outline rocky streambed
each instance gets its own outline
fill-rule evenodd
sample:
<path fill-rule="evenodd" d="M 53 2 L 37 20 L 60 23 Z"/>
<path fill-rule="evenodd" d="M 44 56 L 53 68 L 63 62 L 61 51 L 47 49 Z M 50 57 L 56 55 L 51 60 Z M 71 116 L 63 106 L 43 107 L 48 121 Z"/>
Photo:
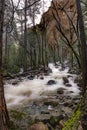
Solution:
<path fill-rule="evenodd" d="M 81 97 L 80 94 L 81 91 L 79 86 L 79 80 L 78 76 L 74 74 L 70 74 L 68 71 L 68 69 L 64 69 L 62 70 L 60 66 L 55 67 L 53 64 L 49 64 L 49 68 L 53 71 L 46 75 L 42 74 L 39 76 L 31 76 L 27 75 L 26 77 L 21 77 L 22 81 L 20 83 L 20 78 L 18 78 L 11 80 L 6 81 L 5 86 L 5 93 L 7 104 L 12 122 L 14 122 L 15 126 L 12 125 L 12 130 L 24 130 L 30 127 L 33 123 L 42 122 L 46 124 L 49 130 L 61 130 L 63 126 L 65 121 L 69 118 L 79 102 Z"/>
<path fill-rule="evenodd" d="M 49 95 L 49 98 L 41 100 L 31 101 L 29 104 L 22 107 L 16 107 L 16 109 L 10 109 L 10 114 L 11 118 L 19 128 L 19 130 L 24 130 L 32 124 L 38 122 L 42 122 L 46 124 L 47 124 L 48 128 L 50 129 L 54 128 L 54 130 L 60 130 L 62 127 L 60 122 L 62 121 L 66 121 L 71 115 L 72 113 L 75 109 L 79 101 L 80 97 L 80 96 L 74 98 L 68 97 L 70 96 L 66 96 L 55 94 L 51 95 Z"/>

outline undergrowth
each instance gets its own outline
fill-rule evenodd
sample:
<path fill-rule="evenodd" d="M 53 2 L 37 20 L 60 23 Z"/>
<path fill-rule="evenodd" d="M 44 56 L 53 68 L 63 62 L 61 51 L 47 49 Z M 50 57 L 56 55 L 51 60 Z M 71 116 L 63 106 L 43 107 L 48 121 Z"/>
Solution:
<path fill-rule="evenodd" d="M 65 123 L 64 128 L 61 129 L 64 130 L 77 130 L 79 125 L 79 121 L 81 116 L 81 110 L 79 109 L 77 110 L 75 111 L 77 112 L 73 112 L 71 118 L 68 119 Z"/>

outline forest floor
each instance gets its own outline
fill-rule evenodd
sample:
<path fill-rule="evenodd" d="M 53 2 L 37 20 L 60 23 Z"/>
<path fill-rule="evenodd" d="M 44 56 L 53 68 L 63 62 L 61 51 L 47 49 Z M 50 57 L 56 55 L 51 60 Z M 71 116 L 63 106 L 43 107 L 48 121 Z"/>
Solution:
<path fill-rule="evenodd" d="M 74 112 L 79 103 L 81 96 L 80 94 L 81 92 L 79 77 L 79 75 L 73 74 L 70 73 L 68 68 L 63 68 L 59 65 L 55 66 L 53 64 L 49 64 L 49 69 L 45 69 L 47 70 L 44 72 L 40 70 L 38 71 L 32 71 L 25 75 L 15 77 L 12 79 L 6 79 L 5 82 L 5 95 L 8 108 L 11 119 L 13 123 L 12 122 L 12 126 L 11 130 L 25 130 L 31 125 L 34 123 L 38 122 L 42 122 L 48 126 L 49 130 L 61 130 L 64 125 L 64 122 L 72 116 L 72 112 Z M 14 127 L 13 125 L 14 123 Z"/>

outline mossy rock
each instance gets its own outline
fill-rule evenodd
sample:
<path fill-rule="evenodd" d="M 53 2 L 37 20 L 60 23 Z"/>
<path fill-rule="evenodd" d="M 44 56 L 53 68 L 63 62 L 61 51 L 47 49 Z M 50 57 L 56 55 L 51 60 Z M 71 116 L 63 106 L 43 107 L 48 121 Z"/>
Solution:
<path fill-rule="evenodd" d="M 10 113 L 11 118 L 18 120 L 24 119 L 26 116 L 26 114 L 25 113 L 14 110 L 11 110 Z"/>
<path fill-rule="evenodd" d="M 60 120 L 64 119 L 63 115 L 60 115 L 56 117 L 55 116 L 51 116 L 50 119 L 50 124 L 54 127 L 58 124 Z"/>

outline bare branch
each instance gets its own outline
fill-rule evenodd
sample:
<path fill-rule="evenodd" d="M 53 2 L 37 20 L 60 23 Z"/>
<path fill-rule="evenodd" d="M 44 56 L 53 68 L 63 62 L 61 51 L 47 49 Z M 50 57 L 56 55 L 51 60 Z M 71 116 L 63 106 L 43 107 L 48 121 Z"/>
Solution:
<path fill-rule="evenodd" d="M 38 2 L 42 0 L 38 0 L 29 5 L 28 4 L 26 8 L 27 10 L 29 8 Z M 23 9 L 17 9 L 17 11 L 21 11 L 26 9 L 24 7 Z"/>
<path fill-rule="evenodd" d="M 70 42 L 66 35 L 64 34 L 62 25 L 61 25 L 59 16 L 58 11 L 54 3 L 53 2 L 54 8 L 55 12 L 56 10 L 57 17 L 56 17 L 54 12 L 52 11 L 53 16 L 57 23 L 56 27 L 57 29 L 65 40 L 66 41 L 65 44 L 71 49 L 75 56 L 77 60 L 79 66 L 81 69 L 81 65 L 78 55 L 70 43 Z M 66 12 L 65 13 L 68 18 L 68 19 L 71 23 L 73 27 L 73 28 L 76 33 L 77 35 L 77 33 L 72 21 Z M 64 8 L 62 8 L 64 11 L 65 11 Z"/>

